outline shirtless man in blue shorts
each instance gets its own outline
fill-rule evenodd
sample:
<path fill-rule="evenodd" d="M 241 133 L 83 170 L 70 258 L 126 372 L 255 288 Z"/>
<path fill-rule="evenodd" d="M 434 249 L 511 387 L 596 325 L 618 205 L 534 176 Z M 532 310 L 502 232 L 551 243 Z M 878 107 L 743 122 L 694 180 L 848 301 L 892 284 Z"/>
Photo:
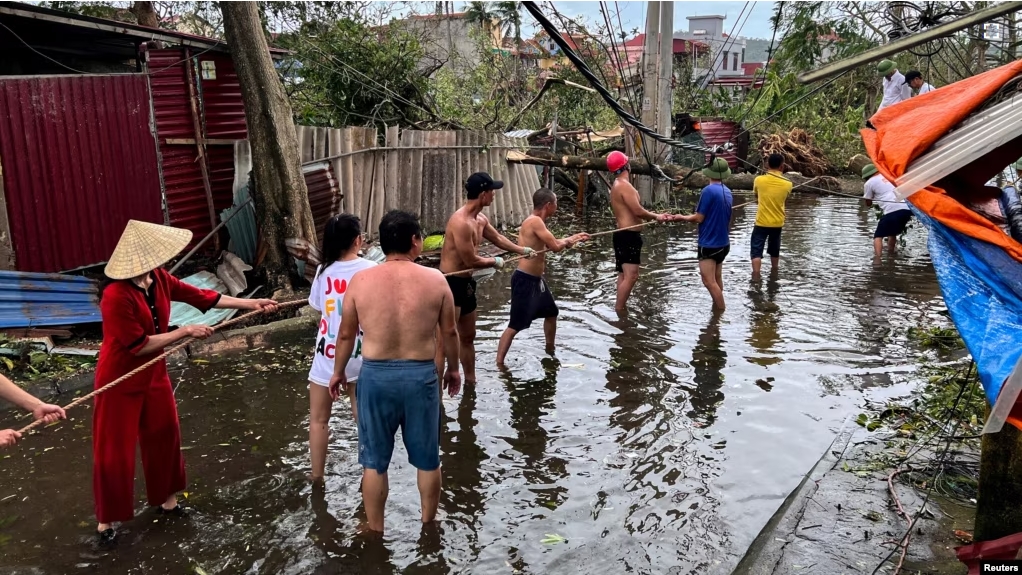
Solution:
<path fill-rule="evenodd" d="M 511 278 L 511 308 L 509 325 L 500 338 L 497 354 L 497 366 L 503 368 L 505 357 L 516 334 L 530 326 L 533 320 L 543 318 L 546 349 L 547 353 L 553 354 L 557 318 L 559 311 L 543 275 L 545 271 L 545 254 L 537 252 L 544 250 L 559 252 L 589 238 L 588 234 L 582 233 L 558 240 L 546 226 L 546 220 L 557 211 L 557 197 L 550 189 L 542 188 L 533 193 L 534 211 L 522 224 L 518 240 L 520 246 L 535 249 L 538 256 L 521 260 Z"/>
<path fill-rule="evenodd" d="M 445 341 L 447 367 L 442 386 L 453 396 L 460 391 L 461 383 L 453 296 L 440 272 L 414 263 L 422 248 L 422 233 L 417 218 L 412 214 L 395 210 L 384 215 L 379 227 L 381 248 L 387 258 L 383 264 L 357 272 L 350 281 L 343 301 L 334 372 L 330 382 L 330 391 L 335 400 L 347 387 L 345 369 L 353 351 L 361 325 L 363 361 L 356 390 L 359 463 L 363 468 L 361 489 L 370 531 L 384 531 L 384 509 L 389 490 L 388 469 L 393 452 L 396 432 L 400 428 L 411 466 L 416 466 L 423 524 L 434 521 L 438 508 L 441 485 L 439 446 L 440 414 L 440 390 L 434 361 L 435 347 L 434 335 L 438 329 Z"/>

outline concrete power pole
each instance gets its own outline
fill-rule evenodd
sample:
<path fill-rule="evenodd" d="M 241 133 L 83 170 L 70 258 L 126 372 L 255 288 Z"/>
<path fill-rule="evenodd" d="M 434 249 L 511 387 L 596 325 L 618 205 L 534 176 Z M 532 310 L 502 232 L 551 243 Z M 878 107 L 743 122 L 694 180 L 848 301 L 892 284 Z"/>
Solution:
<path fill-rule="evenodd" d="M 643 93 L 640 118 L 643 124 L 663 135 L 670 135 L 672 122 L 671 89 L 673 74 L 673 1 L 653 1 L 648 3 L 645 40 L 643 58 Z M 636 176 L 635 184 L 643 204 L 666 201 L 670 190 L 669 183 L 657 181 L 649 176 Z M 642 137 L 636 146 L 636 155 L 661 165 L 667 161 L 670 148 L 647 137 Z"/>
<path fill-rule="evenodd" d="M 672 128 L 673 39 L 674 17 L 673 13 L 674 1 L 662 1 L 660 13 L 660 68 L 658 76 L 659 83 L 657 96 L 658 100 L 656 131 L 661 134 L 670 137 Z M 653 185 L 653 192 L 654 201 L 658 203 L 666 203 L 671 189 L 671 182 L 655 181 Z M 662 165 L 669 162 L 672 147 L 662 144 L 657 145 L 656 163 Z"/>

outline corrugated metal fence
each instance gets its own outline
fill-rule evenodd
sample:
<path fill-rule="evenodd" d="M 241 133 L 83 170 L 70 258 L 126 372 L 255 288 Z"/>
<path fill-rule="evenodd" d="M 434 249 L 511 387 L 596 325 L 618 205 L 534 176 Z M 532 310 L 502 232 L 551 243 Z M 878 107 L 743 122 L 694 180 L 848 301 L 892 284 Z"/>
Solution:
<path fill-rule="evenodd" d="M 144 75 L 89 76 L 0 77 L 0 158 L 2 177 L 0 192 L 5 202 L 15 261 L 0 261 L 0 267 L 32 272 L 66 270 L 106 261 L 129 218 L 162 223 L 159 179 L 155 144 L 149 128 L 149 99 Z"/>
<path fill-rule="evenodd" d="M 362 219 L 366 230 L 374 234 L 384 213 L 392 209 L 402 209 L 418 213 L 424 229 L 428 233 L 443 231 L 450 216 L 465 200 L 464 183 L 473 172 L 486 171 L 495 179 L 505 181 L 505 187 L 495 194 L 495 203 L 484 211 L 495 226 L 517 226 L 531 211 L 531 196 L 540 186 L 538 174 L 533 166 L 507 163 L 507 151 L 526 147 L 524 140 L 513 140 L 502 135 L 471 131 L 430 131 L 386 129 L 381 140 L 377 129 L 360 127 L 336 128 L 298 127 L 298 134 L 315 221 L 319 231 L 332 214 L 341 212 L 354 213 Z M 322 188 L 325 181 L 333 184 L 329 192 Z"/>

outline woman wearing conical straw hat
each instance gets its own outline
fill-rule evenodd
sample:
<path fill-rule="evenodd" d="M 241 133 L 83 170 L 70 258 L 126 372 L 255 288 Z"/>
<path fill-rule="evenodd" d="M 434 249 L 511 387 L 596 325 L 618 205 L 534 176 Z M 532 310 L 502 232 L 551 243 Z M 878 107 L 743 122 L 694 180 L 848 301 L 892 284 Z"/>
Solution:
<path fill-rule="evenodd" d="M 190 231 L 138 221 L 130 220 L 105 269 L 106 274 L 113 282 L 103 290 L 100 304 L 103 323 L 103 340 L 96 370 L 95 387 L 100 388 L 142 365 L 171 345 L 188 337 L 205 338 L 212 334 L 212 328 L 202 325 L 189 325 L 171 332 L 168 325 L 172 300 L 186 303 L 204 312 L 214 308 L 274 311 L 277 303 L 267 299 L 250 300 L 224 296 L 214 291 L 198 289 L 182 282 L 163 270 L 162 266 L 184 249 L 193 237 Z M 100 545 L 111 544 L 116 535 L 112 524 L 130 520 L 134 515 L 135 449 L 140 444 L 148 502 L 160 514 L 179 516 L 186 515 L 175 495 L 186 487 L 184 462 L 180 447 L 180 431 L 176 405 L 165 361 L 161 361 L 96 397 L 93 431 L 94 472 L 93 483 Z"/>

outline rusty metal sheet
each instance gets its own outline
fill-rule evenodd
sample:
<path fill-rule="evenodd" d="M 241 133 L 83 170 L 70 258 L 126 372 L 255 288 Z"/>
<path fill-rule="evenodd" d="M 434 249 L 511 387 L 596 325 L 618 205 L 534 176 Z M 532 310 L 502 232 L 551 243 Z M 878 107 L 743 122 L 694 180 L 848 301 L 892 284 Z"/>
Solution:
<path fill-rule="evenodd" d="M 150 129 L 150 107 L 144 75 L 0 77 L 0 154 L 7 211 L 18 270 L 40 272 L 68 270 L 105 262 L 129 219 L 162 223 L 160 188 L 155 144 Z"/>
<path fill-rule="evenodd" d="M 329 162 L 324 161 L 316 164 L 309 164 L 303 167 L 303 174 L 307 186 L 309 199 L 319 243 L 321 243 L 326 224 L 334 214 L 335 197 L 340 191 Z"/>
<path fill-rule="evenodd" d="M 706 145 L 710 147 L 721 145 L 731 142 L 734 146 L 733 150 L 718 155 L 725 158 L 732 170 L 745 167 L 745 163 L 739 162 L 740 157 L 743 161 L 747 157 L 749 145 L 749 133 L 741 134 L 743 130 L 739 123 L 720 119 L 709 118 L 707 119 L 699 119 L 700 127 L 699 131 Z M 709 161 L 709 155 L 706 155 L 706 160 Z"/>
<path fill-rule="evenodd" d="M 0 271 L 0 328 L 10 328 L 69 325 L 101 322 L 97 282 L 84 277 L 68 275 Z"/>

